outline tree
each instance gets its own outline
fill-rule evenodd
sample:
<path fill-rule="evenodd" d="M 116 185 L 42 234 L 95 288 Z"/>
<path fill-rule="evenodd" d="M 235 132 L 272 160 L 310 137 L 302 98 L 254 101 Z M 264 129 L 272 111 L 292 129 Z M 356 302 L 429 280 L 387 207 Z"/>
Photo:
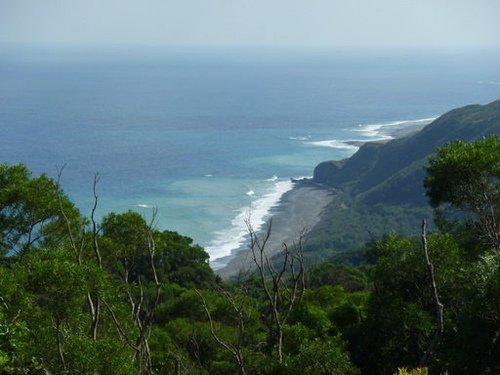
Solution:
<path fill-rule="evenodd" d="M 435 275 L 434 266 L 430 258 L 426 230 L 426 221 L 424 220 L 422 224 L 422 245 L 424 253 L 432 287 L 432 293 L 434 297 L 436 316 L 436 320 L 437 328 L 435 334 L 428 347 L 421 358 L 419 365 L 420 368 L 427 365 L 432 355 L 434 354 L 435 348 L 443 334 L 444 329 L 443 312 L 444 307 L 440 300 Z"/>
<path fill-rule="evenodd" d="M 431 204 L 435 207 L 448 203 L 455 208 L 473 216 L 474 224 L 483 240 L 490 246 L 500 252 L 500 219 L 499 215 L 500 191 L 500 137 L 496 134 L 485 139 L 467 143 L 459 141 L 452 142 L 438 149 L 436 156 L 431 157 L 426 168 L 428 174 L 424 182 L 426 192 Z"/>
<path fill-rule="evenodd" d="M 153 374 L 152 356 L 149 342 L 154 322 L 154 316 L 160 300 L 162 284 L 157 271 L 156 240 L 158 233 L 154 228 L 157 212 L 155 208 L 149 225 L 138 213 L 130 211 L 123 214 L 111 214 L 104 218 L 102 226 L 104 234 L 112 241 L 112 248 L 115 252 L 116 258 L 110 258 L 116 262 L 120 262 L 122 266 L 121 272 L 119 272 L 122 283 L 124 298 L 129 304 L 132 320 L 136 330 L 134 338 L 127 332 L 108 299 L 103 301 L 124 343 L 134 351 L 134 358 L 139 362 L 140 374 Z"/>
<path fill-rule="evenodd" d="M 159 237 L 158 244 L 159 269 L 159 273 L 165 276 L 170 282 L 175 283 L 181 286 L 192 288 L 192 287 L 203 288 L 213 286 L 215 282 L 215 276 L 209 264 L 209 254 L 200 246 L 193 244 L 193 240 L 176 232 L 168 231 L 163 231 Z"/>
<path fill-rule="evenodd" d="M 360 351 L 354 356 L 366 374 L 380 374 L 393 373 L 399 366 L 416 366 L 436 335 L 436 303 L 434 283 L 439 286 L 439 303 L 447 307 L 444 311 L 444 318 L 448 326 L 444 331 L 450 335 L 439 336 L 432 348 L 433 360 L 430 366 L 443 366 L 443 350 L 456 344 L 453 334 L 453 325 L 464 301 L 462 295 L 464 286 L 459 247 L 449 235 L 441 234 L 432 234 L 427 237 L 428 254 L 435 269 L 435 281 L 430 274 L 428 263 L 422 253 L 422 247 L 417 238 L 406 238 L 391 233 L 380 241 L 370 244 L 369 254 L 374 263 L 373 274 L 373 288 L 368 307 L 368 316 L 362 327 L 363 334 Z"/>
<path fill-rule="evenodd" d="M 250 247 L 252 260 L 257 269 L 258 278 L 268 304 L 265 322 L 268 329 L 268 337 L 267 342 L 268 350 L 271 354 L 275 346 L 277 350 L 277 359 L 279 364 L 283 363 L 283 343 L 285 326 L 294 308 L 304 295 L 305 287 L 305 273 L 302 242 L 303 238 L 302 233 L 298 241 L 290 248 L 283 242 L 283 247 L 281 264 L 276 268 L 268 256 L 266 247 L 272 232 L 272 220 L 268 223 L 266 231 L 260 237 L 254 230 L 248 218 L 247 226 L 250 237 Z"/>
<path fill-rule="evenodd" d="M 37 177 L 32 177 L 31 172 L 22 164 L 11 165 L 0 164 L 0 252 L 16 254 L 21 256 L 44 240 L 54 246 L 60 245 L 66 237 L 66 226 L 61 211 L 62 207 L 68 219 L 74 222 L 82 221 L 79 212 L 70 200 L 66 198 L 57 182 L 43 174 Z"/>
<path fill-rule="evenodd" d="M 217 333 L 212 315 L 208 306 L 206 300 L 200 292 L 196 290 L 197 293 L 201 299 L 210 324 L 210 331 L 212 336 L 218 344 L 232 355 L 237 365 L 239 375 L 246 375 L 246 361 L 243 352 L 243 344 L 246 324 L 249 319 L 248 309 L 246 309 L 240 304 L 236 300 L 232 294 L 226 291 L 221 291 L 221 294 L 225 296 L 227 300 L 231 305 L 234 311 L 237 321 L 238 330 L 237 338 L 234 343 L 224 339 Z"/>
<path fill-rule="evenodd" d="M 116 331 L 109 323 L 102 326 L 97 340 L 87 335 L 90 318 L 85 308 L 85 301 L 87 293 L 97 287 L 108 294 L 115 293 L 107 275 L 93 264 L 77 264 L 71 251 L 63 249 L 38 249 L 31 252 L 10 267 L 0 267 L 0 302 L 0 358 L 4 353 L 9 358 L 3 369 L 0 363 L 0 373 L 30 374 L 61 373 L 136 374 L 137 370 L 129 352 L 125 351 L 120 341 L 116 339 Z"/>
<path fill-rule="evenodd" d="M 325 285 L 341 285 L 345 290 L 351 292 L 368 290 L 368 279 L 367 275 L 357 268 L 343 264 L 336 264 L 326 261 L 312 266 L 308 269 L 306 276 L 308 283 L 308 287 L 313 288 L 319 287 Z"/>

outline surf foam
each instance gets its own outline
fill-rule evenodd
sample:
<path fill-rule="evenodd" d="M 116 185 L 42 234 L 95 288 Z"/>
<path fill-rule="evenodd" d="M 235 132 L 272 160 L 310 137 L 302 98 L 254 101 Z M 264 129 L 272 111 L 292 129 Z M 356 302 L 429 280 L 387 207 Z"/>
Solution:
<path fill-rule="evenodd" d="M 351 150 L 354 154 L 360 147 L 354 143 L 372 141 L 381 141 L 395 139 L 392 135 L 386 133 L 390 132 L 389 128 L 404 128 L 414 126 L 421 126 L 429 124 L 438 117 L 433 117 L 431 118 L 385 122 L 381 123 L 369 124 L 364 125 L 360 124 L 358 129 L 343 129 L 346 131 L 353 131 L 358 133 L 367 138 L 363 139 L 332 139 L 313 141 L 309 139 L 303 139 L 299 137 L 290 137 L 290 139 L 301 140 L 306 144 L 311 146 L 320 147 L 332 148 L 344 150 Z"/>
<path fill-rule="evenodd" d="M 289 180 L 281 180 L 276 176 L 271 177 L 263 182 L 268 183 L 274 183 L 273 187 L 262 195 L 258 194 L 253 190 L 249 189 L 245 194 L 251 199 L 250 205 L 239 209 L 231 222 L 231 227 L 225 230 L 213 233 L 215 237 L 206 249 L 210 255 L 211 261 L 211 267 L 215 270 L 222 268 L 226 265 L 233 251 L 241 248 L 247 240 L 248 232 L 246 220 L 250 219 L 252 227 L 255 231 L 261 230 L 270 216 L 271 210 L 273 207 L 277 206 L 283 194 L 293 188 L 293 183 Z M 342 140 L 336 139 L 313 141 L 308 137 L 289 137 L 289 139 L 303 142 L 306 144 L 317 147 L 325 147 L 349 150 L 353 153 L 357 151 L 359 147 L 349 142 L 364 142 L 378 140 L 388 140 L 394 138 L 388 134 L 384 134 L 384 129 L 392 127 L 406 127 L 426 124 L 431 122 L 436 118 L 427 118 L 423 119 L 409 120 L 387 122 L 374 124 L 360 125 L 359 129 L 345 129 L 360 133 L 367 139 L 352 139 Z"/>
<path fill-rule="evenodd" d="M 215 238 L 206 249 L 210 255 L 211 261 L 211 266 L 214 270 L 224 267 L 227 263 L 227 259 L 220 259 L 231 255 L 232 251 L 241 247 L 247 241 L 248 230 L 246 222 L 249 219 L 252 227 L 256 231 L 262 229 L 270 215 L 270 211 L 278 204 L 283 194 L 292 189 L 293 187 L 291 180 L 275 180 L 273 175 L 273 186 L 261 196 L 254 195 L 256 199 L 250 201 L 250 205 L 237 210 L 237 214 L 232 220 L 231 227 L 225 230 L 214 233 Z"/>
<path fill-rule="evenodd" d="M 378 123 L 374 124 L 359 125 L 359 129 L 353 129 L 353 131 L 358 132 L 365 136 L 370 138 L 370 140 L 389 140 L 395 138 L 388 134 L 384 134 L 384 130 L 388 128 L 400 127 L 403 128 L 419 125 L 419 126 L 428 124 L 435 120 L 438 117 L 432 117 L 430 118 L 419 119 L 411 120 L 405 120 L 389 122 Z"/>
<path fill-rule="evenodd" d="M 360 140 L 353 140 L 343 141 L 335 139 L 330 140 L 316 141 L 306 142 L 306 143 L 313 146 L 320 147 L 326 147 L 331 148 L 342 149 L 351 150 L 355 152 L 359 149 L 359 147 L 348 143 L 349 142 L 353 142 L 358 141 Z"/>

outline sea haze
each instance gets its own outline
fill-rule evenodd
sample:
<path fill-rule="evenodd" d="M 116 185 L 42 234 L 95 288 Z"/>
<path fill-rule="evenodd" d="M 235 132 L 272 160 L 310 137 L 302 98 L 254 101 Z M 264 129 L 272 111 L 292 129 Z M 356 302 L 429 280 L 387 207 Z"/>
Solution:
<path fill-rule="evenodd" d="M 500 98 L 500 56 L 486 51 L 462 52 L 428 52 L 292 51 L 252 50 L 176 51 L 141 50 L 135 51 L 39 49 L 35 51 L 3 48 L 0 57 L 0 162 L 25 163 L 36 174 L 43 172 L 55 177 L 57 166 L 66 165 L 62 179 L 63 188 L 86 215 L 92 204 L 92 182 L 95 171 L 101 175 L 98 187 L 100 215 L 132 209 L 149 216 L 152 206 L 159 207 L 158 228 L 180 231 L 207 248 L 213 259 L 226 255 L 243 240 L 244 221 L 250 206 L 255 226 L 263 223 L 270 208 L 278 202 L 281 194 L 291 188 L 290 177 L 311 176 L 315 165 L 321 161 L 346 157 L 356 151 L 356 146 L 345 141 L 388 138 L 383 131 L 386 126 L 417 126 L 455 107 L 473 103 L 485 103 Z"/>

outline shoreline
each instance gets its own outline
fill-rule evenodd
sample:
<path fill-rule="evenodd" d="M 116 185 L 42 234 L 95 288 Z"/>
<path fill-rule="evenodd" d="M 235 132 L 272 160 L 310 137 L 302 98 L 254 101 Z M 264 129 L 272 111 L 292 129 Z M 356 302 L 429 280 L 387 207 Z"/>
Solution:
<path fill-rule="evenodd" d="M 271 235 L 266 246 L 266 251 L 269 257 L 276 255 L 282 250 L 282 243 L 291 244 L 299 238 L 300 234 L 307 234 L 320 220 L 323 209 L 334 199 L 334 195 L 331 189 L 319 185 L 309 180 L 301 180 L 296 182 L 292 189 L 284 193 L 277 205 L 271 209 L 270 216 L 272 223 Z M 232 250 L 231 255 L 216 259 L 225 265 L 215 270 L 217 274 L 224 278 L 235 276 L 241 273 L 245 273 L 253 269 L 253 265 L 247 234 L 247 239 L 239 248 Z M 256 235 L 260 235 L 266 231 L 267 227 L 266 226 L 256 231 Z"/>
<path fill-rule="evenodd" d="M 294 186 L 282 195 L 278 202 L 270 211 L 266 221 L 272 220 L 272 229 L 270 238 L 266 247 L 268 256 L 272 257 L 281 251 L 283 242 L 289 245 L 299 239 L 300 234 L 306 235 L 320 222 L 323 210 L 335 199 L 335 190 L 313 182 L 312 179 L 304 179 L 296 180 L 292 179 Z M 248 233 L 245 239 L 238 248 L 231 250 L 231 254 L 212 260 L 211 265 L 216 274 L 224 278 L 234 277 L 251 271 L 254 267 L 249 246 Z M 374 140 L 358 141 L 346 141 L 345 143 L 359 148 L 364 144 L 370 142 L 388 142 L 394 139 L 409 136 L 419 131 L 432 122 L 435 118 L 429 119 L 404 122 L 390 123 L 385 126 L 380 126 L 373 135 Z M 266 225 L 261 228 L 256 228 L 257 235 L 262 235 L 266 229 Z"/>

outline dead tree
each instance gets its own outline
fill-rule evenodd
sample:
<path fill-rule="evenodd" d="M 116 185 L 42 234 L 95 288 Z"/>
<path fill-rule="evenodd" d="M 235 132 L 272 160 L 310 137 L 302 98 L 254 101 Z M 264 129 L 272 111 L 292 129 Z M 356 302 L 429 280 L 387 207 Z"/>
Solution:
<path fill-rule="evenodd" d="M 426 367 L 431 357 L 434 354 L 435 348 L 441 337 L 444 331 L 444 326 L 443 313 L 444 307 L 439 298 L 435 275 L 434 266 L 430 258 L 426 230 L 426 221 L 423 219 L 422 226 L 422 232 L 421 236 L 423 249 L 431 283 L 434 300 L 436 319 L 436 331 L 427 349 L 422 356 L 419 363 L 419 367 Z"/>
<path fill-rule="evenodd" d="M 283 363 L 283 338 L 285 325 L 293 309 L 302 298 L 305 290 L 305 279 L 303 251 L 303 232 L 299 236 L 298 241 L 293 243 L 292 249 L 288 247 L 286 243 L 282 243 L 282 261 L 277 268 L 267 254 L 266 250 L 272 231 L 272 220 L 268 222 L 266 229 L 261 235 L 257 234 L 251 224 L 248 218 L 246 223 L 250 239 L 251 256 L 257 270 L 258 277 L 268 303 L 268 315 L 265 320 L 268 331 L 268 349 L 270 353 L 276 346 L 278 363 Z"/>
<path fill-rule="evenodd" d="M 158 210 L 154 208 L 151 220 L 145 234 L 146 253 L 154 284 L 155 294 L 147 307 L 144 301 L 144 289 L 141 279 L 137 279 L 137 284 L 133 286 L 129 276 L 129 269 L 126 267 L 122 278 L 131 310 L 132 321 L 137 330 L 137 335 L 133 338 L 124 328 L 114 310 L 113 305 L 102 296 L 99 291 L 87 292 L 86 297 L 90 318 L 90 336 L 96 341 L 98 337 L 98 329 L 101 316 L 101 304 L 105 306 L 108 311 L 122 341 L 134 351 L 134 358 L 138 361 L 141 374 L 153 374 L 149 341 L 155 312 L 160 300 L 161 290 L 162 285 L 158 277 L 155 261 L 156 247 L 154 236 L 154 230 Z M 64 208 L 62 195 L 58 191 L 59 210 L 65 224 L 71 248 L 79 265 L 83 265 L 84 259 L 85 242 L 88 233 L 83 225 L 81 229 L 73 227 L 73 223 L 68 216 Z M 98 204 L 97 185 L 100 177 L 96 173 L 93 183 L 93 193 L 94 201 L 90 217 L 91 228 L 90 233 L 92 251 L 98 268 L 103 271 L 103 263 L 98 240 L 101 229 L 97 223 L 95 215 Z M 57 182 L 59 185 L 64 166 L 58 170 L 58 178 Z M 135 294 L 130 291 L 136 286 L 139 291 Z M 60 354 L 61 359 L 64 358 L 61 349 Z"/>
<path fill-rule="evenodd" d="M 233 295 L 226 291 L 221 291 L 222 294 L 230 304 L 234 311 L 235 312 L 238 324 L 238 333 L 236 343 L 232 343 L 221 338 L 219 334 L 216 331 L 213 319 L 205 299 L 201 293 L 197 290 L 195 290 L 198 295 L 201 299 L 210 325 L 211 334 L 215 341 L 232 355 L 238 367 L 238 375 L 246 375 L 244 355 L 242 351 L 243 343 L 243 339 L 245 331 L 245 321 L 246 323 L 245 313 L 243 307 L 238 305 Z"/>
<path fill-rule="evenodd" d="M 148 263 L 151 271 L 155 293 L 149 304 L 145 300 L 144 286 L 139 276 L 135 284 L 130 280 L 128 270 L 125 269 L 123 277 L 124 286 L 127 296 L 128 303 L 130 307 L 132 321 L 136 329 L 136 334 L 133 338 L 126 330 L 116 314 L 112 305 L 109 301 L 103 299 L 103 302 L 111 316 L 119 335 L 124 343 L 126 345 L 134 351 L 134 358 L 138 362 L 141 375 L 149 375 L 153 374 L 152 358 L 149 344 L 155 312 L 160 300 L 162 284 L 159 279 L 155 263 L 156 247 L 156 243 L 154 237 L 154 230 L 158 208 L 154 208 L 152 218 L 146 234 Z M 132 293 L 131 289 L 138 289 L 138 293 Z"/>
<path fill-rule="evenodd" d="M 75 237 L 76 229 L 72 227 L 72 224 L 64 208 L 62 195 L 58 189 L 58 197 L 59 210 L 65 224 L 71 247 L 75 255 L 78 265 L 81 266 L 83 262 L 82 257 L 85 245 L 86 231 L 83 225 L 81 229 L 77 229 L 80 234 L 78 241 Z M 100 317 L 101 305 L 101 298 L 98 291 L 91 293 L 89 290 L 86 295 L 87 304 L 89 312 L 91 324 L 89 331 L 92 338 L 97 340 Z M 92 224 L 92 245 L 96 263 L 102 272 L 102 259 L 99 248 L 98 239 L 99 229 L 95 220 L 95 214 L 98 204 L 97 186 L 99 179 L 99 175 L 95 173 L 93 183 L 93 193 L 94 201 L 90 219 Z M 64 166 L 57 170 L 57 183 L 59 187 Z"/>
<path fill-rule="evenodd" d="M 486 202 L 483 207 L 476 207 L 476 211 L 478 212 L 480 233 L 482 233 L 482 237 L 484 242 L 492 246 L 496 251 L 500 251 L 500 215 L 497 210 L 498 208 L 499 194 L 488 194 L 487 192 L 483 192 L 483 202 Z"/>

